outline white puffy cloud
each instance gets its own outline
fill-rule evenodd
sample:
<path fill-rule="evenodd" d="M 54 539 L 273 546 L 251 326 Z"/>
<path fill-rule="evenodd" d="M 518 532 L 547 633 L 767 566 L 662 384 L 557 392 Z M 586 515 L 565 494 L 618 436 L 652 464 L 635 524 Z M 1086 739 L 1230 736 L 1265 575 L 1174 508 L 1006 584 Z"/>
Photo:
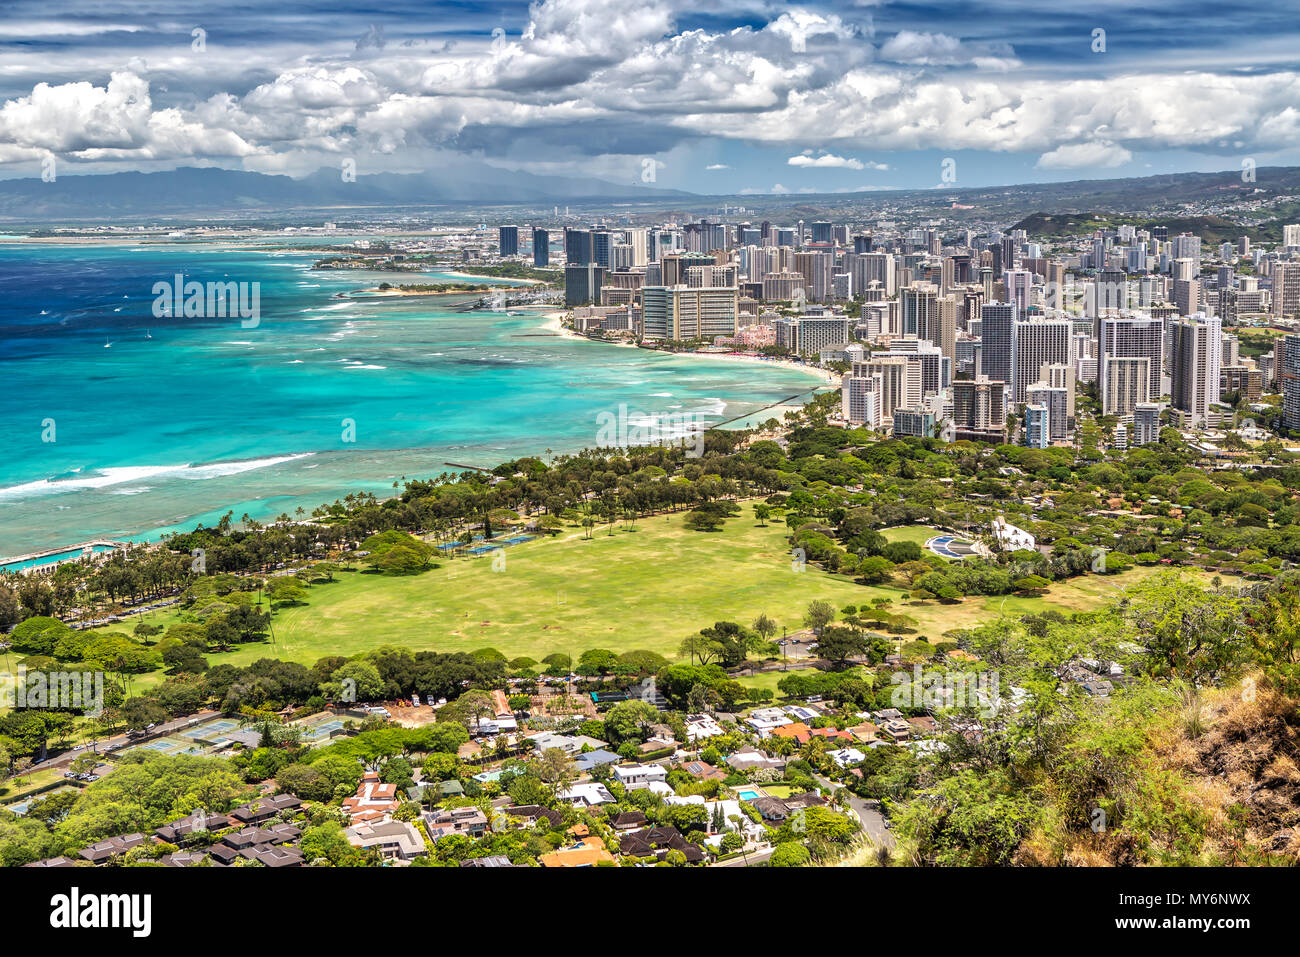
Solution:
<path fill-rule="evenodd" d="M 1019 65 L 1012 47 L 1006 44 L 968 43 L 948 34 L 903 30 L 887 40 L 880 48 L 881 60 L 927 66 L 949 66 L 971 64 L 981 69 L 1008 70 Z"/>
<path fill-rule="evenodd" d="M 809 151 L 789 158 L 786 163 L 791 166 L 810 168 L 839 168 L 857 170 L 865 169 L 865 163 L 855 158 L 848 158 L 828 153 L 814 156 Z"/>
<path fill-rule="evenodd" d="M 52 63 L 70 82 L 40 82 L 21 71 L 19 93 L 0 103 L 0 165 L 54 153 L 122 162 L 187 157 L 241 157 L 262 168 L 310 168 L 324 157 L 449 147 L 520 160 L 589 164 L 592 155 L 655 156 L 703 138 L 724 138 L 797 150 L 814 141 L 823 148 L 790 156 L 788 166 L 809 169 L 884 170 L 889 165 L 855 158 L 853 152 L 935 149 L 1036 153 L 1043 169 L 1121 166 L 1140 150 L 1197 148 L 1223 141 L 1244 152 L 1290 148 L 1300 137 L 1300 73 L 1141 72 L 1087 79 L 998 74 L 1019 68 L 1011 46 L 965 40 L 942 32 L 899 31 L 875 49 L 867 27 L 852 14 L 788 8 L 762 27 L 678 30 L 674 15 L 683 0 L 536 0 L 518 31 L 447 43 L 405 43 L 391 28 L 382 47 L 349 41 L 325 48 L 274 37 L 235 54 L 212 40 L 205 56 L 140 46 L 131 69 L 103 70 L 87 52 Z M 203 93 L 181 93 L 177 77 L 202 76 Z"/>
<path fill-rule="evenodd" d="M 1132 159 L 1132 152 L 1110 141 L 1101 140 L 1092 142 L 1072 144 L 1065 144 L 1040 156 L 1036 164 L 1039 168 L 1054 169 L 1111 168 L 1124 165 Z"/>

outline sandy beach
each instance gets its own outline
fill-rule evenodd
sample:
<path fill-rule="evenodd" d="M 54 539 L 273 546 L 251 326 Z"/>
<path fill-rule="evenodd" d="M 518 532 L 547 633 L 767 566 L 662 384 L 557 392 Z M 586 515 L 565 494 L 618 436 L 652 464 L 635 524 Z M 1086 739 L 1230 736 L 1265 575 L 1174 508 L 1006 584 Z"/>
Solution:
<path fill-rule="evenodd" d="M 664 352 L 665 355 L 703 358 L 756 363 L 768 366 L 775 366 L 817 377 L 829 386 L 840 388 L 841 377 L 832 371 L 785 359 L 769 358 L 753 354 L 713 352 L 708 353 L 694 352 Z M 545 314 L 542 328 L 559 333 L 569 338 L 594 344 L 627 348 L 639 348 L 635 343 L 624 341 L 609 341 L 589 338 L 576 332 L 571 328 L 563 325 L 567 312 L 555 311 Z"/>

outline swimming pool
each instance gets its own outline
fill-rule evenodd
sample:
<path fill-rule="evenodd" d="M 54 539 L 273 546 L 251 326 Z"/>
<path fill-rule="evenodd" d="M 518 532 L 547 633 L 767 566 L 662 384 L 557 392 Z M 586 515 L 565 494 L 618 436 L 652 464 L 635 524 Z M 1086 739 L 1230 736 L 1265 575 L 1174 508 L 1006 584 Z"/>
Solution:
<path fill-rule="evenodd" d="M 759 792 L 751 788 L 746 788 L 738 791 L 737 793 L 740 800 L 747 801 L 752 801 L 761 796 Z"/>
<path fill-rule="evenodd" d="M 71 548 L 60 552 L 52 553 L 16 561 L 0 564 L 0 572 L 7 573 L 17 573 L 29 569 L 41 567 L 75 559 L 80 557 L 84 554 L 84 550 L 80 548 Z M 115 550 L 115 546 L 96 544 L 90 547 L 93 554 L 101 554 Z"/>

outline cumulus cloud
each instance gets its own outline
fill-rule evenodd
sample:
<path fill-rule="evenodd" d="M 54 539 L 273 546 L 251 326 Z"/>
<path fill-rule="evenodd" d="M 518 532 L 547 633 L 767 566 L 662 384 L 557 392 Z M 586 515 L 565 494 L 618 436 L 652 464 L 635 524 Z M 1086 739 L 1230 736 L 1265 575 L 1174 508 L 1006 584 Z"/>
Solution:
<path fill-rule="evenodd" d="M 1101 140 L 1092 142 L 1072 144 L 1065 144 L 1040 156 L 1036 164 L 1038 168 L 1055 169 L 1112 168 L 1126 164 L 1133 158 L 1130 151 L 1112 142 Z"/>
<path fill-rule="evenodd" d="M 717 163 L 715 164 L 706 165 L 705 169 L 710 171 L 731 169 L 731 167 L 726 164 Z"/>
<path fill-rule="evenodd" d="M 1040 168 L 1114 167 L 1141 150 L 1202 148 L 1221 141 L 1243 152 L 1290 148 L 1300 136 L 1300 72 L 1160 72 L 1154 69 L 1087 79 L 998 74 L 1019 66 L 1010 45 L 973 41 L 942 32 L 899 31 L 875 49 L 861 14 L 788 8 L 765 24 L 724 29 L 678 29 L 683 0 L 535 0 L 525 22 L 445 42 L 411 42 L 390 25 L 387 34 L 352 24 L 333 47 L 274 36 L 228 53 L 214 40 L 204 58 L 142 43 L 132 48 L 133 66 L 107 65 L 99 48 L 43 62 L 62 72 L 60 81 L 27 79 L 0 107 L 0 165 L 54 153 L 83 159 L 247 158 L 250 166 L 310 169 L 324 157 L 365 152 L 398 156 L 405 150 L 454 149 L 499 158 L 589 166 L 593 154 L 630 157 L 660 155 L 701 140 L 723 138 L 788 150 L 788 166 L 805 169 L 886 170 L 889 164 L 855 158 L 855 151 L 976 150 L 1038 154 Z M 820 150 L 796 152 L 809 142 L 823 144 Z"/>
<path fill-rule="evenodd" d="M 805 168 L 838 168 L 856 170 L 862 170 L 867 167 L 862 161 L 855 158 L 848 158 L 829 153 L 814 156 L 812 150 L 808 150 L 803 153 L 788 158 L 787 165 Z"/>
<path fill-rule="evenodd" d="M 1019 65 L 1011 45 L 1003 43 L 967 43 L 948 34 L 903 30 L 887 40 L 880 48 L 880 58 L 889 61 L 927 66 L 972 64 L 981 69 L 1010 69 Z"/>

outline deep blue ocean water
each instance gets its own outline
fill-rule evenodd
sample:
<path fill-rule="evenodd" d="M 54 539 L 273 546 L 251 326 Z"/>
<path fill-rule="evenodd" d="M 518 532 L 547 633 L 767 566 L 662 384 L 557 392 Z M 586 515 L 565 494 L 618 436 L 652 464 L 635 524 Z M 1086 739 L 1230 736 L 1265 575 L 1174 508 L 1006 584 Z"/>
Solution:
<path fill-rule="evenodd" d="M 466 296 L 337 301 L 333 294 L 390 281 L 439 281 L 447 276 L 401 277 L 311 269 L 319 254 L 224 245 L 0 245 L 0 505 L 0 557 L 101 538 L 154 538 L 167 531 L 214 523 L 228 510 L 262 520 L 329 502 L 354 490 L 391 494 L 394 480 L 437 475 L 451 462 L 489 467 L 517 455 L 569 451 L 597 444 L 600 413 L 697 414 L 715 422 L 760 408 L 818 385 L 814 377 L 798 371 L 734 361 L 681 357 L 545 336 L 541 315 L 454 309 Z M 189 280 L 259 282 L 261 319 L 255 328 L 243 328 L 237 318 L 157 318 L 153 286 L 179 273 Z"/>

